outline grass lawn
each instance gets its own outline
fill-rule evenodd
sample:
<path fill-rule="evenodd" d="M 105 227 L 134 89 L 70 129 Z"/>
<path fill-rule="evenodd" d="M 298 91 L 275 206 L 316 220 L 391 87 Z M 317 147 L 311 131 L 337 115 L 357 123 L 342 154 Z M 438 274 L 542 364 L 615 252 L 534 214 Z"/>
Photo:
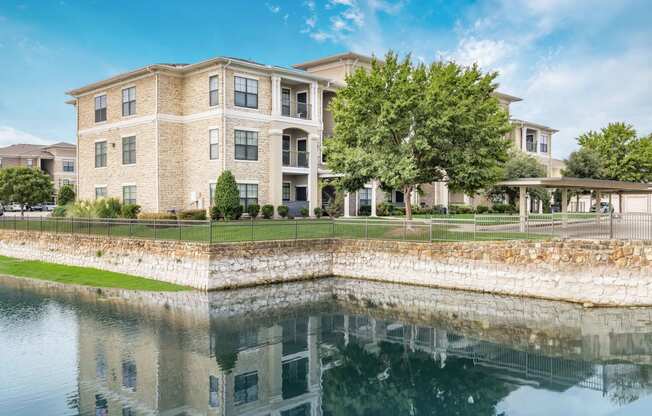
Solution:
<path fill-rule="evenodd" d="M 0 275 L 8 275 L 18 277 L 25 277 L 62 283 L 107 288 L 116 288 L 147 291 L 173 291 L 192 290 L 187 287 L 134 276 L 91 268 L 53 264 L 40 261 L 24 260 L 0 256 Z"/>

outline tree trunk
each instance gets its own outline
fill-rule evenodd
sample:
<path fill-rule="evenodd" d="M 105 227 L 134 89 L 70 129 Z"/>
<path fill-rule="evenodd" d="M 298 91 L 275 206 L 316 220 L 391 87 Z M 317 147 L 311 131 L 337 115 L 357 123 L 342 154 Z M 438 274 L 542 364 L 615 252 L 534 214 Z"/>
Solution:
<path fill-rule="evenodd" d="M 21 218 L 24 217 L 24 206 L 22 203 L 20 206 L 20 210 Z"/>
<path fill-rule="evenodd" d="M 404 194 L 405 212 L 405 216 L 406 220 L 412 220 L 412 202 L 411 204 L 412 187 L 407 185 L 404 189 Z"/>

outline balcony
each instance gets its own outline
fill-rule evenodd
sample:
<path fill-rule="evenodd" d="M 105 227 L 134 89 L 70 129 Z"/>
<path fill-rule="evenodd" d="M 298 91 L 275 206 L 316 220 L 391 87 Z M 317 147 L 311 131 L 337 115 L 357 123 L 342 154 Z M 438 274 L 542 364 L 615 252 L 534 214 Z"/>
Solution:
<path fill-rule="evenodd" d="M 310 104 L 303 102 L 295 100 L 289 100 L 286 98 L 282 100 L 281 107 L 281 116 L 296 118 L 300 119 L 311 120 L 311 113 L 312 109 Z"/>
<path fill-rule="evenodd" d="M 282 155 L 282 164 L 284 167 L 307 168 L 309 167 L 309 151 L 301 151 L 283 150 Z"/>

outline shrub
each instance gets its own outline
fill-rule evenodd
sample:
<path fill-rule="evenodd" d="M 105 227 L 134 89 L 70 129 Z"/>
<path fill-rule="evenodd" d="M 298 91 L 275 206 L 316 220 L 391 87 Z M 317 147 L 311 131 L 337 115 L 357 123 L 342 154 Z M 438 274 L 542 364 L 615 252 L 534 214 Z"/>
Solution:
<path fill-rule="evenodd" d="M 220 219 L 221 218 L 221 214 L 218 208 L 214 206 L 212 206 L 210 210 L 210 216 L 211 220 L 215 220 L 216 221 Z"/>
<path fill-rule="evenodd" d="M 167 212 L 142 212 L 138 214 L 137 218 L 141 220 L 176 220 L 177 216 L 173 213 Z"/>
<path fill-rule="evenodd" d="M 243 213 L 243 207 L 240 205 L 239 205 L 233 210 L 231 218 L 235 220 L 239 220 L 241 217 Z"/>
<path fill-rule="evenodd" d="M 323 216 L 323 212 L 322 208 L 318 207 L 315 207 L 313 211 L 315 216 L 318 218 L 321 218 Z"/>
<path fill-rule="evenodd" d="M 358 211 L 358 215 L 365 216 L 370 216 L 371 214 L 371 206 L 369 205 L 363 205 L 359 207 Z"/>
<path fill-rule="evenodd" d="M 206 214 L 206 210 L 202 209 L 190 209 L 188 210 L 181 210 L 177 215 L 178 220 L 207 220 Z"/>
<path fill-rule="evenodd" d="M 93 211 L 94 209 L 95 214 L 94 216 L 98 218 L 117 218 L 121 216 L 123 207 L 120 201 L 116 198 L 103 198 L 95 201 Z"/>
<path fill-rule="evenodd" d="M 218 212 L 227 220 L 234 219 L 236 211 L 240 205 L 240 200 L 239 191 L 234 176 L 230 171 L 226 170 L 218 178 L 215 189 L 214 205 Z"/>
<path fill-rule="evenodd" d="M 459 204 L 454 204 L 450 205 L 450 214 L 454 215 L 455 214 L 470 214 L 474 212 L 473 208 L 471 206 Z"/>
<path fill-rule="evenodd" d="M 277 208 L 277 212 L 280 217 L 285 218 L 288 216 L 289 210 L 288 206 L 284 205 L 279 205 Z"/>
<path fill-rule="evenodd" d="M 265 205 L 263 205 L 261 211 L 263 218 L 268 219 L 272 218 L 274 214 L 274 209 L 273 205 L 267 204 Z"/>
<path fill-rule="evenodd" d="M 505 214 L 512 214 L 517 212 L 516 208 L 509 204 L 508 204 L 496 203 L 498 204 L 493 204 L 491 211 L 492 213 Z"/>
<path fill-rule="evenodd" d="M 137 204 L 124 204 L 122 207 L 121 213 L 123 218 L 132 219 L 138 218 L 137 217 L 138 213 L 140 212 L 141 206 Z"/>
<path fill-rule="evenodd" d="M 72 186 L 68 184 L 61 186 L 58 192 L 57 197 L 57 205 L 62 206 L 66 205 L 75 201 L 76 195 L 74 190 Z"/>
<path fill-rule="evenodd" d="M 392 215 L 394 211 L 394 205 L 388 202 L 381 202 L 377 207 L 377 214 L 380 216 L 390 216 Z"/>
<path fill-rule="evenodd" d="M 434 215 L 445 215 L 447 212 L 447 207 L 443 205 L 439 204 L 432 207 L 431 212 Z"/>
<path fill-rule="evenodd" d="M 344 214 L 344 192 L 342 191 L 340 192 L 336 192 L 330 203 L 327 207 L 326 211 L 330 218 L 336 218 Z"/>
<path fill-rule="evenodd" d="M 484 205 L 478 205 L 476 208 L 476 213 L 479 214 L 485 214 L 489 212 L 489 207 Z"/>
<path fill-rule="evenodd" d="M 405 215 L 405 209 L 403 208 L 394 208 L 393 211 L 393 215 Z"/>
<path fill-rule="evenodd" d="M 252 219 L 255 219 L 259 214 L 260 210 L 260 206 L 257 204 L 250 204 L 247 208 L 247 212 Z"/>
<path fill-rule="evenodd" d="M 300 209 L 300 213 L 303 218 L 304 216 L 304 218 L 309 216 L 309 209 L 307 207 L 303 207 Z"/>
<path fill-rule="evenodd" d="M 64 205 L 66 206 L 56 206 L 53 210 L 51 215 L 54 217 L 65 217 L 67 214 L 67 210 L 69 207 L 69 205 Z"/>

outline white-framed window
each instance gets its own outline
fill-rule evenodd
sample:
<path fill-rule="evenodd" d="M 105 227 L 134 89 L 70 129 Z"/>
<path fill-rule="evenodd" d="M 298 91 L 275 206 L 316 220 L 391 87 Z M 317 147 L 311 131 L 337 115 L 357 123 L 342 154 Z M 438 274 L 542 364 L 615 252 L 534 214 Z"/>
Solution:
<path fill-rule="evenodd" d="M 289 182 L 283 182 L 282 187 L 282 200 L 285 201 L 290 201 L 291 195 L 291 183 Z"/>
<path fill-rule="evenodd" d="M 234 100 L 235 106 L 257 109 L 258 107 L 258 80 L 236 76 L 234 78 Z"/>
<path fill-rule="evenodd" d="M 107 166 L 107 141 L 101 141 L 99 142 L 95 142 L 95 167 L 98 168 Z"/>
<path fill-rule="evenodd" d="M 258 132 L 253 131 L 235 130 L 234 134 L 235 136 L 235 160 L 247 160 L 254 161 L 258 160 Z"/>
<path fill-rule="evenodd" d="M 137 189 L 135 185 L 126 185 L 122 187 L 123 195 L 123 203 L 126 204 L 136 204 L 137 199 L 136 195 Z"/>
<path fill-rule="evenodd" d="M 74 161 L 72 160 L 63 160 L 62 163 L 62 168 L 64 172 L 74 172 Z"/>
<path fill-rule="evenodd" d="M 549 135 L 546 133 L 541 133 L 540 136 L 539 144 L 540 150 L 539 148 L 540 153 L 548 153 L 549 147 Z"/>
<path fill-rule="evenodd" d="M 258 204 L 258 184 L 244 183 L 239 183 L 237 184 L 239 191 L 240 199 L 240 203 L 243 207 L 245 212 L 249 205 L 254 204 Z"/>
<path fill-rule="evenodd" d="M 107 120 L 107 95 L 103 94 L 95 97 L 95 122 L 102 122 Z"/>
<path fill-rule="evenodd" d="M 26 163 L 28 167 L 33 167 L 33 159 L 26 159 Z"/>
<path fill-rule="evenodd" d="M 371 191 L 373 191 L 369 188 L 363 188 L 358 191 L 359 202 L 359 206 L 371 206 Z"/>
<path fill-rule="evenodd" d="M 130 87 L 122 90 L 122 115 L 127 116 L 136 115 L 136 87 Z"/>
<path fill-rule="evenodd" d="M 211 160 L 215 160 L 219 158 L 219 129 L 209 129 L 209 156 Z"/>
<path fill-rule="evenodd" d="M 308 117 L 308 91 L 301 91 L 296 93 L 297 117 L 307 119 Z"/>
<path fill-rule="evenodd" d="M 536 131 L 527 128 L 526 133 L 526 151 L 529 152 L 535 152 L 537 151 L 536 146 Z"/>
<path fill-rule="evenodd" d="M 258 399 L 258 373 L 256 371 L 243 374 L 236 375 L 234 379 L 234 403 L 236 406 L 257 401 Z"/>
<path fill-rule="evenodd" d="M 122 161 L 123 165 L 128 165 L 136 163 L 136 136 L 130 136 L 128 137 L 122 137 Z"/>
<path fill-rule="evenodd" d="M 218 82 L 218 77 L 219 76 L 215 75 L 209 77 L 209 106 L 214 107 L 212 106 L 217 106 L 219 101 L 218 88 L 219 83 Z"/>
<path fill-rule="evenodd" d="M 107 197 L 107 187 L 105 186 L 96 186 L 95 189 L 95 199 L 99 199 Z"/>
<path fill-rule="evenodd" d="M 219 406 L 219 379 L 215 376 L 209 374 L 209 406 L 214 408 Z"/>

